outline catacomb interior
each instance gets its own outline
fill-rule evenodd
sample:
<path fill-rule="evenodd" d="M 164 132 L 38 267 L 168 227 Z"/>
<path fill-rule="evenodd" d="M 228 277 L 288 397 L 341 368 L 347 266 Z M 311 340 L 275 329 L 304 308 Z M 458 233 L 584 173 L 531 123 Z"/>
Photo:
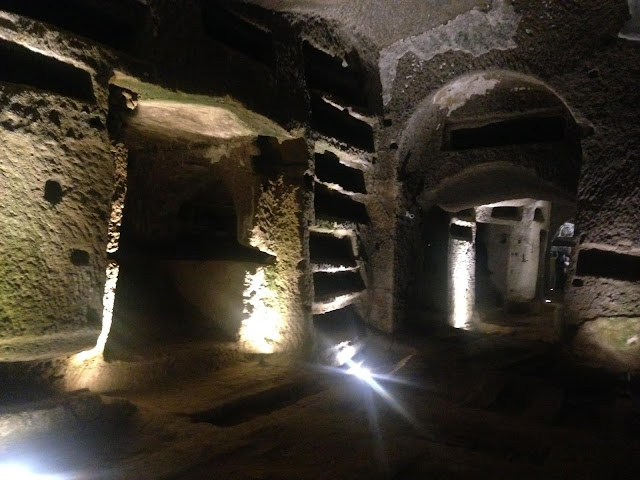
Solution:
<path fill-rule="evenodd" d="M 567 478 L 629 478 L 638 466 L 640 403 L 640 5 L 637 0 L 534 1 L 418 0 L 70 0 L 50 2 L 0 1 L 0 478 L 21 478 L 439 478 Z"/>

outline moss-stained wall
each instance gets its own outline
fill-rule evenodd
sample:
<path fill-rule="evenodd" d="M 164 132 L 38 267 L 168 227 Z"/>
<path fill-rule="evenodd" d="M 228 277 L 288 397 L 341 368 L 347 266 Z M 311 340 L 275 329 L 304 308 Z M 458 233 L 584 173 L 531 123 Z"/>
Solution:
<path fill-rule="evenodd" d="M 105 113 L 97 106 L 58 95 L 7 84 L 0 86 L 0 245 L 0 360 L 24 359 L 76 351 L 92 346 L 99 332 L 102 309 L 101 301 L 104 278 L 106 237 L 112 188 L 113 166 L 106 130 Z"/>

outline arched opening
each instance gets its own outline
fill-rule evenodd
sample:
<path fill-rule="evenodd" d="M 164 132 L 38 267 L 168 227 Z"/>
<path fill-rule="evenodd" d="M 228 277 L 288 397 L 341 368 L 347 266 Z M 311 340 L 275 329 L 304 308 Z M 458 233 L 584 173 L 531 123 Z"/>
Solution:
<path fill-rule="evenodd" d="M 400 149 L 402 162 L 399 175 L 404 187 L 403 209 L 416 212 L 415 218 L 402 227 L 410 238 L 399 254 L 399 263 L 408 273 L 396 278 L 398 296 L 406 298 L 408 326 L 423 328 L 429 324 L 447 323 L 459 329 L 485 323 L 500 326 L 539 323 L 553 314 L 547 293 L 551 274 L 548 260 L 557 229 L 575 213 L 575 197 L 581 157 L 578 126 L 566 105 L 547 85 L 533 78 L 512 72 L 494 71 L 468 75 L 448 84 L 423 101 L 409 122 Z"/>
<path fill-rule="evenodd" d="M 126 200 L 120 203 L 121 232 L 118 225 L 117 240 L 109 249 L 111 261 L 110 311 L 104 313 L 110 322 L 102 343 L 106 359 L 132 360 L 177 354 L 187 359 L 192 351 L 202 352 L 212 364 L 246 353 L 271 353 L 291 349 L 302 341 L 307 327 L 298 289 L 303 282 L 298 266 L 304 255 L 300 223 L 304 213 L 300 191 L 306 148 L 303 140 L 295 139 L 269 121 L 227 100 L 174 94 L 123 76 L 112 78 L 112 129 L 126 155 Z"/>
<path fill-rule="evenodd" d="M 553 233 L 574 208 L 572 200 L 552 185 L 539 183 L 535 176 L 523 169 L 501 162 L 471 167 L 441 182 L 436 194 L 438 205 L 449 215 L 447 262 L 448 278 L 447 315 L 449 324 L 460 329 L 470 327 L 474 322 L 505 326 L 528 323 L 540 324 L 552 316 L 555 305 L 546 305 L 549 298 L 546 289 L 551 273 L 547 266 L 547 258 L 552 248 Z M 442 282 L 442 274 L 429 273 L 431 284 Z M 557 291 L 554 300 L 561 303 L 562 297 Z M 428 231 L 430 224 L 422 227 Z M 520 198 L 513 192 L 520 192 Z"/>
<path fill-rule="evenodd" d="M 232 196 L 219 170 L 202 162 L 186 160 L 188 152 L 178 151 L 171 156 L 164 152 L 161 165 L 157 161 L 159 152 L 130 151 L 129 186 L 120 249 L 117 255 L 120 266 L 119 286 L 115 306 L 115 321 L 108 352 L 120 358 L 129 352 L 155 345 L 207 340 L 234 341 L 239 332 L 243 316 L 243 298 L 245 274 L 273 262 L 271 256 L 242 245 L 237 240 L 237 215 Z"/>

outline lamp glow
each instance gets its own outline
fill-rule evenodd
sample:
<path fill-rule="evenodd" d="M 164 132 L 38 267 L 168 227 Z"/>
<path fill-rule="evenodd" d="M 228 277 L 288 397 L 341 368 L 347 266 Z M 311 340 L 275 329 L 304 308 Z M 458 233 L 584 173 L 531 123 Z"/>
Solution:
<path fill-rule="evenodd" d="M 356 362 L 350 361 L 346 363 L 349 367 L 346 371 L 342 370 L 343 374 L 352 375 L 362 381 L 384 400 L 388 405 L 405 419 L 413 426 L 417 428 L 422 428 L 417 420 L 377 381 L 377 379 L 390 381 L 393 380 L 392 375 L 384 375 L 376 374 L 367 368 L 362 366 L 364 361 Z"/>
<path fill-rule="evenodd" d="M 4 480 L 62 480 L 62 477 L 58 475 L 42 474 L 34 472 L 22 465 L 13 463 L 8 463 L 6 464 L 0 464 L 0 477 Z"/>
<path fill-rule="evenodd" d="M 112 324 L 113 308 L 115 300 L 115 293 L 118 279 L 119 269 L 119 265 L 114 262 L 110 262 L 106 271 L 106 279 L 103 297 L 103 306 L 102 329 L 96 343 L 95 347 L 89 350 L 81 352 L 73 357 L 73 363 L 82 363 L 90 359 L 102 355 L 105 347 Z"/>
<path fill-rule="evenodd" d="M 362 380 L 368 382 L 372 381 L 372 376 L 371 372 L 368 368 L 362 367 L 362 362 L 357 363 L 353 363 L 347 371 L 347 374 L 353 375 Z"/>
<path fill-rule="evenodd" d="M 278 308 L 277 295 L 266 286 L 265 268 L 260 267 L 255 274 L 247 273 L 245 277 L 244 306 L 243 312 L 246 316 L 241 325 L 240 332 L 240 339 L 247 350 L 259 353 L 273 353 L 282 337 L 280 330 L 282 323 L 282 316 Z"/>
<path fill-rule="evenodd" d="M 337 365 L 341 366 L 345 364 L 350 361 L 357 352 L 355 346 L 351 345 L 350 342 L 346 341 L 341 343 L 334 347 L 337 351 L 335 358 Z"/>
<path fill-rule="evenodd" d="M 298 188 L 288 184 L 281 175 L 277 180 L 270 181 L 262 187 L 254 215 L 249 244 L 263 252 L 275 257 L 275 264 L 257 268 L 254 273 L 249 271 L 245 274 L 243 298 L 243 317 L 239 332 L 239 341 L 242 349 L 254 353 L 273 353 L 285 350 L 298 343 L 294 333 L 304 328 L 300 323 L 302 316 L 302 306 L 298 299 L 300 272 L 297 266 L 302 259 L 302 243 L 300 235 L 300 205 L 297 192 Z"/>

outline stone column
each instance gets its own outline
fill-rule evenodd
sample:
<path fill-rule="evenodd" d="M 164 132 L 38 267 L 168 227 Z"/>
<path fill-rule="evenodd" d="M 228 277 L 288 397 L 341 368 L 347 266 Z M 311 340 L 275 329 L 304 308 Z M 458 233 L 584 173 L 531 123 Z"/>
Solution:
<path fill-rule="evenodd" d="M 540 232 L 548 225 L 549 211 L 549 202 L 539 201 L 530 203 L 522 207 L 522 220 L 512 225 L 510 238 L 507 277 L 506 305 L 508 309 L 524 307 L 536 298 L 540 264 Z"/>
<path fill-rule="evenodd" d="M 463 220 L 455 217 L 451 221 L 449 232 L 449 324 L 456 328 L 467 328 L 471 321 L 475 302 L 475 260 L 476 254 L 475 249 L 476 225 L 474 221 Z"/>

